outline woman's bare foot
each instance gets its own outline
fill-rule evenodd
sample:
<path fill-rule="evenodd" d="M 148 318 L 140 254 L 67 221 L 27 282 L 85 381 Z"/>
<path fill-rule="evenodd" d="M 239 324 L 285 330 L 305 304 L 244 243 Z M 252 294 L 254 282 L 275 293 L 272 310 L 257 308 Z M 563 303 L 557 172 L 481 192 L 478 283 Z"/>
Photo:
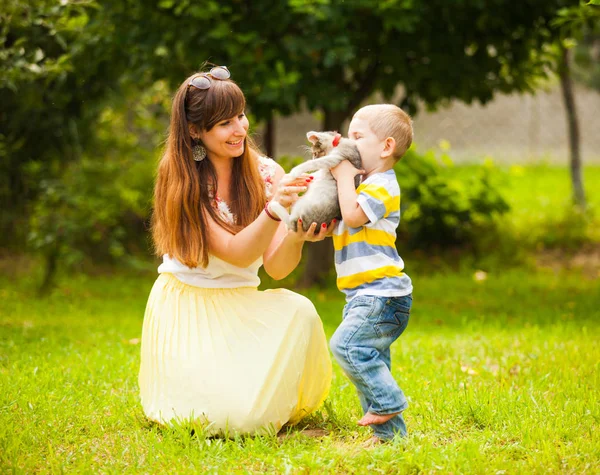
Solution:
<path fill-rule="evenodd" d="M 363 426 L 373 425 L 378 425 L 382 424 L 386 422 L 400 413 L 381 415 L 375 414 L 367 412 L 362 419 L 358 421 L 358 425 Z"/>

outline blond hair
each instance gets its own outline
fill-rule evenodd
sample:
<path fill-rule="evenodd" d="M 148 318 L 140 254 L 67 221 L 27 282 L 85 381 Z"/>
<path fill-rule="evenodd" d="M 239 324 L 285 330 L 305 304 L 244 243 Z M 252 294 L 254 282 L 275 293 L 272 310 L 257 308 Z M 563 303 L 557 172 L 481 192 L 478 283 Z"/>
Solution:
<path fill-rule="evenodd" d="M 396 143 L 393 155 L 394 160 L 399 160 L 406 152 L 412 144 L 413 136 L 412 120 L 409 115 L 396 105 L 390 104 L 377 104 L 365 106 L 356 112 L 355 116 L 365 119 L 371 129 L 381 141 L 391 136 Z"/>

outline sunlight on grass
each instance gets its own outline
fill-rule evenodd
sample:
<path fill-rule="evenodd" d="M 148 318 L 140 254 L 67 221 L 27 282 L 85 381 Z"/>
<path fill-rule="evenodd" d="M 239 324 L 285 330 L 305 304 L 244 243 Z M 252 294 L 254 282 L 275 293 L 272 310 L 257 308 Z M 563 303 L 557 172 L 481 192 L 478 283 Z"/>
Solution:
<path fill-rule="evenodd" d="M 393 371 L 410 401 L 405 415 L 410 436 L 397 443 L 364 449 L 371 432 L 355 425 L 361 414 L 354 389 L 335 363 L 332 390 L 323 408 L 283 433 L 225 439 L 204 437 L 201 425 L 185 424 L 167 428 L 146 421 L 139 404 L 137 381 L 142 320 L 147 297 L 155 275 L 122 272 L 114 276 L 63 278 L 49 297 L 36 297 L 39 269 L 18 278 L 0 277 L 0 472 L 72 471 L 87 472 L 330 473 L 600 473 L 600 352 L 596 343 L 600 336 L 600 288 L 597 264 L 587 268 L 560 264 L 542 267 L 506 267 L 497 244 L 497 264 L 485 267 L 486 256 L 477 256 L 477 268 L 472 268 L 475 256 L 464 255 L 455 272 L 444 266 L 435 266 L 436 272 L 426 272 L 431 257 L 422 252 L 405 255 L 415 285 L 414 306 L 408 330 L 393 347 Z M 570 182 L 567 168 L 540 165 L 503 167 L 506 180 L 504 193 L 513 208 L 505 221 L 516 238 L 507 242 L 509 253 L 524 241 L 577 246 L 578 222 L 569 216 Z M 343 296 L 335 290 L 318 289 L 303 292 L 316 304 L 329 338 L 342 318 Z M 585 166 L 584 177 L 594 224 L 599 222 L 600 196 L 592 185 L 600 181 L 600 166 Z M 458 175 L 473 173 L 469 165 L 452 169 Z M 549 257 L 560 262 L 560 253 Z"/>
<path fill-rule="evenodd" d="M 7 471 L 147 472 L 288 473 L 302 472 L 347 473 L 465 472 L 469 473 L 598 472 L 600 451 L 598 386 L 600 295 L 597 282 L 575 273 L 561 274 L 514 269 L 478 281 L 469 273 L 416 276 L 415 308 L 407 331 L 393 347 L 394 373 L 410 400 L 406 416 L 410 436 L 397 444 L 365 449 L 361 444 L 370 436 L 368 428 L 358 428 L 359 405 L 353 388 L 336 365 L 332 390 L 324 408 L 289 430 L 285 436 L 235 437 L 229 440 L 208 438 L 186 426 L 163 428 L 145 421 L 138 399 L 137 384 L 142 316 L 153 276 L 78 277 L 63 281 L 48 299 L 35 299 L 33 282 L 0 279 L 0 466 Z M 307 292 L 321 313 L 329 337 L 339 322 L 343 300 L 337 291 Z M 303 428 L 325 430 L 327 435 L 317 438 L 306 437 Z"/>
<path fill-rule="evenodd" d="M 518 235 L 531 241 L 541 239 L 564 241 L 570 237 L 564 233 L 577 231 L 576 227 L 580 224 L 572 209 L 572 192 L 570 172 L 567 167 L 545 165 L 541 164 L 524 166 L 518 165 L 506 166 L 498 165 L 502 175 L 500 191 L 507 200 L 511 208 L 510 213 L 502 220 L 515 230 Z M 598 193 L 596 184 L 600 182 L 600 165 L 586 165 L 583 170 L 584 186 L 590 214 L 593 224 L 589 230 L 595 240 L 600 240 L 600 193 Z M 469 176 L 479 168 L 471 165 L 453 167 L 450 172 L 459 176 Z M 544 236 L 543 234 L 556 234 L 556 236 Z"/>

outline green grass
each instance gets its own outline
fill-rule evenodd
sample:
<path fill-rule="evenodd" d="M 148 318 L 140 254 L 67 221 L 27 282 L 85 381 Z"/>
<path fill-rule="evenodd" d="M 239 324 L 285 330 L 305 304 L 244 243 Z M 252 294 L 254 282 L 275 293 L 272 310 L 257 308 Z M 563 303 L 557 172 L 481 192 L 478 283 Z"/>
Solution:
<path fill-rule="evenodd" d="M 569 235 L 578 231 L 575 227 L 580 223 L 573 214 L 572 203 L 572 192 L 570 172 L 568 167 L 541 165 L 525 165 L 499 166 L 502 175 L 499 180 L 502 193 L 512 209 L 504 221 L 520 236 L 530 241 L 563 244 L 569 239 Z M 587 231 L 593 240 L 600 240 L 600 193 L 598 193 L 596 184 L 600 182 L 600 165 L 586 165 L 583 170 L 584 188 L 592 222 Z M 473 165 L 460 165 L 447 170 L 451 174 L 461 176 L 472 174 L 478 167 Z"/>
<path fill-rule="evenodd" d="M 560 262 L 549 271 L 522 266 L 507 268 L 499 248 L 493 265 L 486 266 L 485 256 L 458 255 L 460 265 L 443 265 L 449 256 L 403 255 L 415 283 L 414 308 L 408 330 L 393 347 L 393 372 L 411 402 L 406 414 L 409 436 L 401 444 L 362 448 L 370 429 L 356 426 L 361 411 L 354 390 L 335 363 L 332 390 L 324 408 L 291 430 L 287 437 L 266 436 L 225 440 L 192 435 L 188 427 L 162 428 L 145 421 L 138 398 L 139 340 L 145 303 L 155 275 L 118 272 L 115 276 L 64 276 L 50 297 L 36 297 L 40 270 L 16 277 L 11 267 L 23 268 L 26 263 L 0 262 L 0 473 L 60 472 L 235 473 L 600 473 L 600 349 L 600 289 L 598 268 L 574 270 Z M 584 231 L 594 240 L 599 229 L 600 197 L 593 185 L 600 182 L 600 166 L 585 166 L 584 175 L 593 223 L 583 231 L 569 215 L 570 181 L 567 168 L 539 165 L 503 167 L 504 193 L 513 208 L 504 221 L 511 236 L 506 246 L 531 247 L 531 243 L 577 246 Z M 343 300 L 337 290 L 312 291 L 305 293 L 316 303 L 329 338 L 339 322 Z M 308 438 L 302 428 L 326 429 L 327 437 Z M 473 266 L 490 271 L 484 280 L 475 279 Z M 456 166 L 450 173 L 469 174 L 474 170 L 469 166 Z"/>
<path fill-rule="evenodd" d="M 410 327 L 393 348 L 393 372 L 411 401 L 406 416 L 410 436 L 400 444 L 363 448 L 370 431 L 355 424 L 360 415 L 355 392 L 336 364 L 332 389 L 325 407 L 281 439 L 271 436 L 225 440 L 192 435 L 187 427 L 165 429 L 145 422 L 138 399 L 137 378 L 142 315 L 154 276 L 74 277 L 64 280 L 48 298 L 36 299 L 33 281 L 0 277 L 0 472 L 29 472 L 260 473 L 600 473 L 599 337 L 600 301 L 599 283 L 574 272 L 561 274 L 519 268 L 489 275 L 480 282 L 469 272 L 413 275 L 416 291 Z M 337 291 L 308 292 L 318 308 L 329 337 L 339 321 L 343 301 Z M 325 428 L 330 434 L 320 438 L 307 438 L 299 428 Z"/>
<path fill-rule="evenodd" d="M 501 180 L 501 190 L 511 206 L 511 219 L 515 220 L 519 225 L 526 225 L 543 222 L 553 217 L 559 217 L 570 208 L 572 188 L 569 167 L 543 164 L 531 165 L 507 165 L 495 164 L 504 176 Z M 600 193 L 598 193 L 596 184 L 600 182 L 600 165 L 584 165 L 583 170 L 584 187 L 588 204 L 600 213 Z M 446 173 L 452 176 L 469 176 L 482 165 L 455 165 L 448 168 Z"/>

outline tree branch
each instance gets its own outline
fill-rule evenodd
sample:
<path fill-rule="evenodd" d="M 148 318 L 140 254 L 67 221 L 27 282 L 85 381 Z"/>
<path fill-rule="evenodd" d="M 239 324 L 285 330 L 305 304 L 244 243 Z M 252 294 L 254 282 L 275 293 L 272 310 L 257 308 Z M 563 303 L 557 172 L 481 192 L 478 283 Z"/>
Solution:
<path fill-rule="evenodd" d="M 377 78 L 377 74 L 380 66 L 379 53 L 377 53 L 373 61 L 366 69 L 361 80 L 358 81 L 359 85 L 349 103 L 345 111 L 345 116 L 347 117 L 351 115 L 364 99 L 366 97 L 372 92 Z"/>

